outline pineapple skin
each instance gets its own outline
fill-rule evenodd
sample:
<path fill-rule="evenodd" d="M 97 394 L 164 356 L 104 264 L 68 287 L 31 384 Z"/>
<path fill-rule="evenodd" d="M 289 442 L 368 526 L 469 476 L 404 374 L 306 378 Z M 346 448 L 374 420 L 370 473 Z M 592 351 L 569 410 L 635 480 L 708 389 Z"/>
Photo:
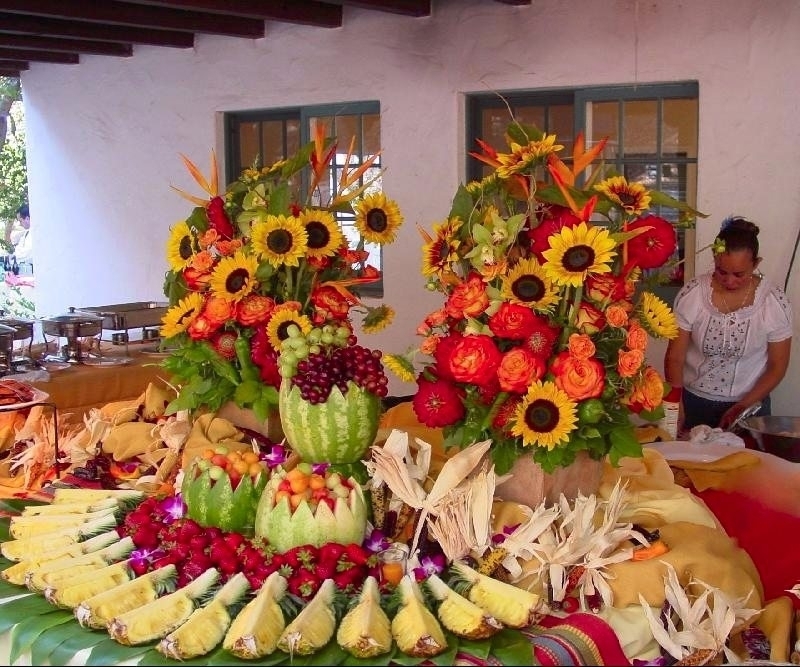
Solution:
<path fill-rule="evenodd" d="M 126 582 L 132 580 L 133 574 L 125 561 L 120 561 L 98 571 L 73 579 L 72 582 L 60 587 L 48 586 L 44 592 L 45 597 L 50 603 L 60 607 L 73 609 L 89 597 L 93 596 Z"/>
<path fill-rule="evenodd" d="M 237 657 L 244 659 L 255 659 L 271 654 L 277 649 L 278 641 L 286 625 L 284 614 L 278 602 L 285 594 L 287 587 L 286 579 L 276 571 L 267 578 L 255 597 L 249 601 L 234 619 L 223 640 L 223 648 Z"/>

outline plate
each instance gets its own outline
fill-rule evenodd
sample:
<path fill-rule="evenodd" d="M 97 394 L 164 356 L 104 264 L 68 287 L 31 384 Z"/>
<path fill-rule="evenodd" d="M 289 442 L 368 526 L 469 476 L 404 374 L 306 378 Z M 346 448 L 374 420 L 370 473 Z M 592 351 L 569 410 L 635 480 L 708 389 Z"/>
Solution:
<path fill-rule="evenodd" d="M 103 367 L 110 367 L 126 365 L 132 363 L 132 359 L 129 357 L 86 357 L 81 360 L 81 363 L 88 366 Z"/>
<path fill-rule="evenodd" d="M 0 405 L 0 412 L 10 411 L 17 410 L 43 403 L 49 398 L 49 394 L 33 387 L 31 387 L 33 394 L 32 400 L 25 402 L 4 405 Z"/>
<path fill-rule="evenodd" d="M 707 463 L 717 461 L 742 450 L 742 448 L 716 443 L 694 443 L 690 441 L 668 441 L 649 443 L 643 446 L 658 450 L 667 461 L 679 461 Z"/>
<path fill-rule="evenodd" d="M 67 362 L 61 361 L 44 361 L 40 362 L 41 368 L 49 373 L 54 373 L 66 370 L 72 367 L 74 365 Z"/>
<path fill-rule="evenodd" d="M 159 357 L 165 357 L 169 355 L 173 351 L 169 350 L 147 349 L 142 349 L 139 353 L 146 356 Z"/>

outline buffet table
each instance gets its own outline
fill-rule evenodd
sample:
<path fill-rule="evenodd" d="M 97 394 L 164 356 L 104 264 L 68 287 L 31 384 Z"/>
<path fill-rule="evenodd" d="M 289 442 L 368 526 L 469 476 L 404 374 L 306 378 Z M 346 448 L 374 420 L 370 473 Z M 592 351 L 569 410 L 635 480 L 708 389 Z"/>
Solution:
<path fill-rule="evenodd" d="M 50 400 L 58 409 L 60 418 L 66 422 L 82 423 L 84 415 L 92 409 L 101 407 L 109 403 L 134 399 L 140 396 L 149 383 L 163 383 L 167 376 L 159 364 L 164 357 L 142 350 L 129 349 L 128 356 L 130 362 L 123 365 L 92 365 L 74 364 L 68 368 L 51 373 L 49 380 L 31 382 L 35 387 L 49 394 Z M 110 346 L 103 350 L 104 355 L 117 357 L 124 355 L 124 350 Z"/>

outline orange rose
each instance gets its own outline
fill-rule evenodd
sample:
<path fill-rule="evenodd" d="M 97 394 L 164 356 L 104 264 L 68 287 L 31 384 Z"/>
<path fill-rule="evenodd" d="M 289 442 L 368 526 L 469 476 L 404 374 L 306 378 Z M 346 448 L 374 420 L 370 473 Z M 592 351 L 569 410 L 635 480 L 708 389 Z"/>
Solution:
<path fill-rule="evenodd" d="M 644 352 L 637 349 L 635 350 L 620 350 L 617 363 L 617 369 L 621 377 L 626 378 L 634 376 L 641 366 L 644 360 Z"/>
<path fill-rule="evenodd" d="M 479 275 L 472 273 L 466 280 L 458 284 L 448 298 L 445 307 L 448 316 L 458 319 L 466 317 L 477 317 L 485 311 L 489 304 L 489 300 L 486 291 L 486 286 Z"/>
<path fill-rule="evenodd" d="M 514 340 L 524 340 L 532 333 L 536 325 L 536 317 L 530 308 L 517 304 L 503 302 L 498 309 L 489 319 L 488 326 L 494 335 L 503 338 Z"/>
<path fill-rule="evenodd" d="M 501 390 L 518 394 L 526 393 L 529 385 L 543 376 L 545 371 L 544 362 L 525 347 L 516 347 L 503 354 L 497 374 Z"/>
<path fill-rule="evenodd" d="M 338 290 L 334 287 L 330 285 L 324 285 L 315 289 L 311 296 L 312 302 L 319 313 L 321 322 L 329 318 L 328 317 L 339 320 L 345 319 L 348 315 L 352 303 Z"/>
<path fill-rule="evenodd" d="M 233 316 L 233 306 L 230 302 L 223 298 L 212 294 L 206 299 L 203 311 L 203 314 L 216 329 Z"/>
<path fill-rule="evenodd" d="M 633 296 L 635 285 L 633 281 L 627 280 L 620 276 L 616 276 L 609 274 L 597 274 L 589 277 L 586 283 L 586 295 L 593 302 L 597 304 L 606 305 L 613 302 L 629 299 Z"/>
<path fill-rule="evenodd" d="M 617 328 L 623 328 L 628 322 L 628 313 L 626 309 L 616 303 L 608 307 L 605 312 L 607 323 L 611 326 Z"/>
<path fill-rule="evenodd" d="M 637 322 L 632 321 L 628 330 L 626 341 L 627 347 L 632 350 L 639 350 L 644 351 L 647 349 L 648 341 L 648 333 Z"/>
<path fill-rule="evenodd" d="M 198 238 L 198 243 L 201 248 L 206 249 L 212 246 L 217 241 L 219 237 L 219 232 L 215 229 L 211 228 L 202 233 Z"/>
<path fill-rule="evenodd" d="M 207 317 L 201 315 L 194 319 L 187 329 L 188 335 L 194 340 L 204 340 L 209 338 L 218 328 L 209 321 Z"/>
<path fill-rule="evenodd" d="M 187 267 L 183 272 L 183 276 L 188 288 L 193 291 L 204 291 L 207 287 L 211 277 L 211 273 L 207 271 L 199 271 L 192 267 Z"/>
<path fill-rule="evenodd" d="M 595 358 L 583 359 L 578 359 L 572 356 L 567 350 L 557 355 L 550 367 L 555 377 L 554 382 L 561 389 L 573 400 L 577 401 L 598 397 L 603 393 L 605 378 L 605 371 L 601 362 Z"/>
<path fill-rule="evenodd" d="M 216 248 L 220 255 L 225 256 L 231 256 L 237 252 L 242 246 L 242 241 L 239 239 L 233 239 L 231 240 L 221 240 L 216 244 Z"/>
<path fill-rule="evenodd" d="M 250 326 L 266 322 L 270 317 L 275 308 L 275 301 L 270 297 L 254 294 L 250 294 L 243 298 L 237 306 L 236 318 L 239 323 L 245 326 Z"/>
<path fill-rule="evenodd" d="M 191 266 L 199 272 L 205 272 L 210 270 L 213 266 L 215 261 L 213 256 L 208 250 L 203 250 L 194 255 Z"/>
<path fill-rule="evenodd" d="M 594 343 L 588 335 L 574 333 L 570 335 L 568 343 L 569 354 L 577 359 L 588 359 L 594 355 L 596 350 Z"/>
<path fill-rule="evenodd" d="M 664 391 L 664 386 L 663 381 L 659 373 L 653 367 L 648 366 L 634 387 L 630 395 L 624 400 L 634 412 L 639 412 L 643 410 L 651 411 L 658 407 L 662 403 Z"/>
<path fill-rule="evenodd" d="M 602 311 L 585 301 L 581 302 L 575 322 L 576 328 L 582 333 L 591 335 L 600 331 L 605 325 L 605 317 Z"/>
<path fill-rule="evenodd" d="M 457 340 L 450 350 L 447 356 L 447 366 L 450 373 L 456 381 L 481 385 L 489 383 L 493 379 L 501 362 L 501 354 L 491 336 L 481 335 L 467 335 Z M 442 340 L 438 349 L 442 348 Z"/>

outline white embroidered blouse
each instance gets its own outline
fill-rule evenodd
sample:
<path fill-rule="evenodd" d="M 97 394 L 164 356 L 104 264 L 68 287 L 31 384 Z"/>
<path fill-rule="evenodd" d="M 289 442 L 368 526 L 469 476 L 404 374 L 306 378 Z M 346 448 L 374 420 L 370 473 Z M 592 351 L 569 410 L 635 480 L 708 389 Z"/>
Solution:
<path fill-rule="evenodd" d="M 691 332 L 691 340 L 685 359 L 683 375 L 684 387 L 696 395 L 707 399 L 732 402 L 739 400 L 754 384 L 763 371 L 767 361 L 767 343 L 784 340 L 792 336 L 792 308 L 783 290 L 762 276 L 755 293 L 753 304 L 726 314 L 722 313 L 712 304 L 711 273 L 696 277 L 687 283 L 679 292 L 676 298 L 674 310 L 680 329 Z"/>

